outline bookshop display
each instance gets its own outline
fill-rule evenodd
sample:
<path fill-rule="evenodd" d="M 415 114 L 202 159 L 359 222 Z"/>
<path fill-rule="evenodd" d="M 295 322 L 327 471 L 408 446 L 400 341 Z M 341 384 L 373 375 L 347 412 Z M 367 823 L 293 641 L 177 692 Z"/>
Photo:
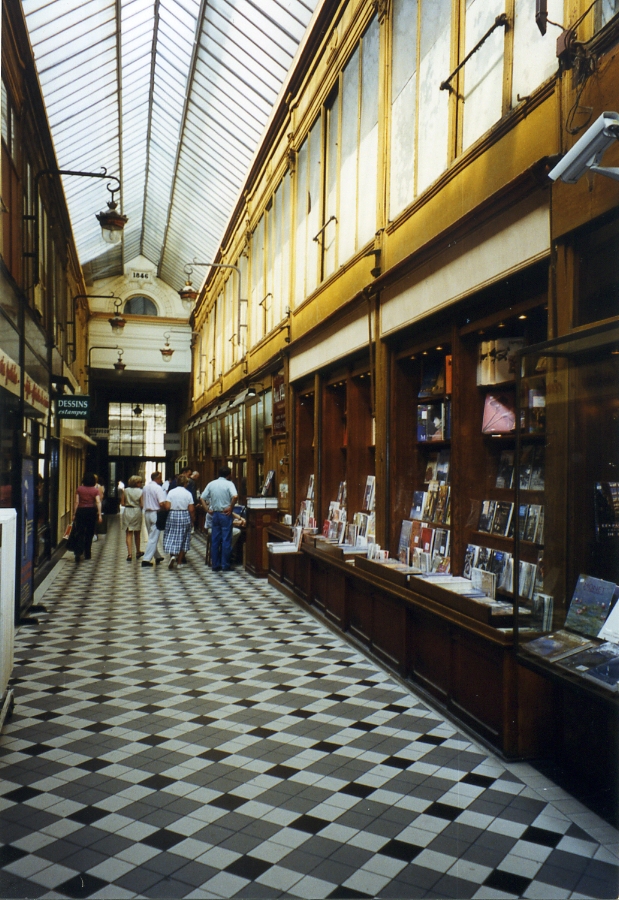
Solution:
<path fill-rule="evenodd" d="M 529 618 L 517 617 L 519 656 L 530 665 L 538 665 L 556 679 L 569 678 L 572 685 L 599 689 L 610 695 L 619 691 L 619 485 L 615 480 L 619 455 L 619 429 L 616 422 L 619 403 L 619 326 L 610 324 L 523 350 L 518 395 L 518 418 L 523 436 L 534 435 L 540 442 L 534 445 L 520 439 L 515 471 L 521 501 L 535 491 L 544 502 L 532 504 L 520 503 L 515 511 L 516 555 L 520 572 L 519 593 Z M 533 543 L 539 549 L 535 574 L 529 578 L 523 571 L 523 549 Z M 547 467 L 539 466 L 545 455 Z"/>

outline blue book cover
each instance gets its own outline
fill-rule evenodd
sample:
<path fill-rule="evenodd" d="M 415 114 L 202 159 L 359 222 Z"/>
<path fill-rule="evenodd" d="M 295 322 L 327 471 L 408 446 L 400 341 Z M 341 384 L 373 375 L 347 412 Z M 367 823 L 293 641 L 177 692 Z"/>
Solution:
<path fill-rule="evenodd" d="M 581 574 L 578 578 L 565 623 L 565 627 L 584 635 L 596 638 L 609 614 L 616 587 L 614 583 L 609 582 L 586 575 Z"/>
<path fill-rule="evenodd" d="M 584 677 L 589 679 L 610 690 L 615 691 L 619 690 L 619 658 L 614 658 L 584 673 Z"/>

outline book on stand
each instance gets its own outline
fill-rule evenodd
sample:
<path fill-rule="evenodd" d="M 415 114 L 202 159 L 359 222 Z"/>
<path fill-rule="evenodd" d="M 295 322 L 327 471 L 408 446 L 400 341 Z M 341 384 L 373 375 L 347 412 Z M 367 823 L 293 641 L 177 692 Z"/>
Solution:
<path fill-rule="evenodd" d="M 595 578 L 582 573 L 578 578 L 565 621 L 565 627 L 584 635 L 592 637 L 599 636 L 606 638 L 608 636 L 602 633 L 605 622 L 608 617 L 617 587 L 614 583 Z"/>
<path fill-rule="evenodd" d="M 514 451 L 504 450 L 501 454 L 495 484 L 496 488 L 505 489 L 512 488 L 513 484 L 514 470 Z"/>

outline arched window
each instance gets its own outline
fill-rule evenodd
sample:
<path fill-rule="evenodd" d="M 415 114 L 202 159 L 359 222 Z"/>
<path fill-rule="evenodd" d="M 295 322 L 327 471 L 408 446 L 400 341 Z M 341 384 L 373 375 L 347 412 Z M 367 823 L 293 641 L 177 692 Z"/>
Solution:
<path fill-rule="evenodd" d="M 124 312 L 127 314 L 150 316 L 158 316 L 158 311 L 156 305 L 151 299 L 143 296 L 135 296 L 127 301 L 124 308 Z"/>

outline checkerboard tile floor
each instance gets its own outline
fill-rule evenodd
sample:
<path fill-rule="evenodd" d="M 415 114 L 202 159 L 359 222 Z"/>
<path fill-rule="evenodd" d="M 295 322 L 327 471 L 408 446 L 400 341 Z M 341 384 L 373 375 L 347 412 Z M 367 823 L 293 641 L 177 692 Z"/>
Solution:
<path fill-rule="evenodd" d="M 170 572 L 165 565 L 151 570 L 127 563 L 121 531 L 117 525 L 93 547 L 93 559 L 76 567 L 70 554 L 57 565 L 44 597 L 48 611 L 37 626 L 21 627 L 17 643 L 15 677 L 16 709 L 0 737 L 0 898 L 343 898 L 617 898 L 618 859 L 552 803 L 548 803 L 420 699 L 274 589 L 240 571 L 216 575 L 204 567 L 201 543 L 194 539 L 188 565 Z"/>

